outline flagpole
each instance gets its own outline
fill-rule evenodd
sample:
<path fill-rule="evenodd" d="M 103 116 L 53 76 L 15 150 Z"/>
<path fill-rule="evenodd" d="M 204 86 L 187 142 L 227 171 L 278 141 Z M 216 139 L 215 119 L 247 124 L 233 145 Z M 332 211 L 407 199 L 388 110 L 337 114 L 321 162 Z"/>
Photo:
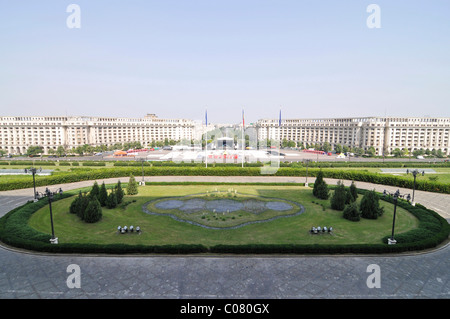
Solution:
<path fill-rule="evenodd" d="M 205 115 L 205 162 L 206 168 L 208 167 L 207 158 L 207 143 L 208 139 L 207 136 L 208 138 L 207 131 L 207 110 L 206 108 Z"/>
<path fill-rule="evenodd" d="M 241 139 L 242 137 L 242 169 L 244 166 L 244 149 L 245 145 L 244 128 L 245 123 L 244 116 L 244 110 L 242 110 L 242 130 L 241 135 L 242 133 Z"/>
<path fill-rule="evenodd" d="M 279 132 L 280 148 L 279 146 L 280 152 L 278 153 L 281 153 L 282 140 L 281 139 L 281 108 L 280 106 L 279 121 Z"/>

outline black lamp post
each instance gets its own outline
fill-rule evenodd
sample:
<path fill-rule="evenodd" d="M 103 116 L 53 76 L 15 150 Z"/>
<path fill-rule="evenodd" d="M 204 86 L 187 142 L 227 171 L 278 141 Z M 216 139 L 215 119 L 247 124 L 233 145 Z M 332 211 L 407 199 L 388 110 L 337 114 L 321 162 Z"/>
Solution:
<path fill-rule="evenodd" d="M 42 171 L 42 168 L 36 169 L 38 168 L 30 167 L 32 168 L 24 169 L 24 171 L 26 174 L 30 172 L 31 172 L 33 176 L 34 194 L 34 199 L 36 202 L 37 198 L 36 187 L 35 178 L 35 174 Z"/>
<path fill-rule="evenodd" d="M 392 231 L 391 238 L 388 238 L 388 244 L 396 244 L 396 240 L 394 238 L 394 231 L 395 225 L 396 211 L 397 203 L 399 196 L 400 198 L 407 197 L 405 198 L 409 201 L 411 198 L 410 194 L 405 195 L 405 194 L 401 195 L 398 189 L 394 194 L 393 192 L 393 194 L 385 190 L 384 189 L 383 196 L 389 195 L 387 196 L 393 196 L 394 206 L 393 222 L 392 227 Z"/>
<path fill-rule="evenodd" d="M 408 168 L 407 170 L 407 174 L 411 173 L 413 175 L 414 179 L 412 200 L 411 204 L 414 206 L 415 206 L 414 195 L 415 194 L 416 180 L 417 175 L 421 174 L 423 177 L 425 173 L 424 171 L 420 172 L 420 171 L 416 169 L 411 171 L 410 172 Z"/>
<path fill-rule="evenodd" d="M 142 169 L 142 182 L 138 183 L 142 186 L 145 186 L 144 173 L 144 166 L 145 158 L 141 158 L 143 157 L 139 158 L 140 163 L 141 161 Z"/>
<path fill-rule="evenodd" d="M 52 236 L 50 240 L 51 244 L 58 244 L 58 238 L 55 237 L 53 221 L 52 208 L 52 204 L 51 206 L 52 200 L 53 200 L 55 195 L 62 195 L 63 192 L 61 188 L 54 192 L 51 192 L 47 187 L 44 193 L 35 192 L 37 199 L 44 198 L 42 197 L 46 197 L 48 198 L 50 213 L 51 226 Z"/>

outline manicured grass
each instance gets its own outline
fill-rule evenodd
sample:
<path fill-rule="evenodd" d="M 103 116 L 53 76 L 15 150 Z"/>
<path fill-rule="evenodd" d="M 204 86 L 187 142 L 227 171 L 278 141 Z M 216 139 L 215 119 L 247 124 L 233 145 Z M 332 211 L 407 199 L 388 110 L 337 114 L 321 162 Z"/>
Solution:
<path fill-rule="evenodd" d="M 283 218 L 268 222 L 249 225 L 235 229 L 208 229 L 175 220 L 167 216 L 155 216 L 147 214 L 142 211 L 143 204 L 161 197 L 190 195 L 210 191 L 216 188 L 225 192 L 229 186 L 182 185 L 152 186 L 139 187 L 139 194 L 134 196 L 125 196 L 123 205 L 114 209 L 103 208 L 103 218 L 100 222 L 93 224 L 84 223 L 76 216 L 69 213 L 69 207 L 73 197 L 54 202 L 52 205 L 55 233 L 61 243 L 85 243 L 108 244 L 119 243 L 135 245 L 201 244 L 208 247 L 219 244 L 350 244 L 381 243 L 381 238 L 391 234 L 393 210 L 393 205 L 380 200 L 380 204 L 385 208 L 385 214 L 376 220 L 362 220 L 358 222 L 350 222 L 342 217 L 342 212 L 331 210 L 329 200 L 319 200 L 314 197 L 310 188 L 295 186 L 233 186 L 239 193 L 290 200 L 302 204 L 305 208 L 305 212 L 298 216 Z M 33 214 L 29 221 L 30 226 L 47 234 L 51 233 L 50 224 L 49 209 L 47 205 Z M 419 221 L 407 211 L 398 207 L 395 231 L 401 233 L 417 227 Z M 117 234 L 117 228 L 119 226 L 140 226 L 142 234 Z M 312 226 L 333 227 L 333 234 L 310 235 L 309 231 Z"/>

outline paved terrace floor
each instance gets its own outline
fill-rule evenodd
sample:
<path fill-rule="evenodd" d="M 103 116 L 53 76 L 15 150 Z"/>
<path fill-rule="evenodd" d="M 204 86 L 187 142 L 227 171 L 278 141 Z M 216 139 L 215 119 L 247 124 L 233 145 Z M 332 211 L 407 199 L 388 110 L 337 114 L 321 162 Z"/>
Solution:
<path fill-rule="evenodd" d="M 393 298 L 400 299 L 423 298 L 450 299 L 450 245 L 435 250 L 416 254 L 389 256 L 288 256 L 284 257 L 226 256 L 102 256 L 49 255 L 21 252 L 0 246 L 0 299 L 21 299 L 34 298 L 51 299 L 64 298 L 151 299 L 202 298 L 307 299 L 313 298 L 336 299 L 360 298 L 367 299 L 382 299 Z M 416 192 L 416 201 L 439 212 L 443 216 L 449 219 L 449 195 Z M 0 216 L 32 197 L 32 189 L 0 192 Z M 223 177 L 221 182 L 304 182 L 303 178 L 245 177 Z M 81 272 L 81 288 L 69 288 L 66 282 L 69 275 L 66 268 L 72 264 L 79 265 Z M 217 177 L 150 177 L 145 181 L 217 181 Z M 367 267 L 374 264 L 380 266 L 380 288 L 368 288 L 367 281 L 371 273 Z M 357 182 L 357 187 L 370 189 L 394 191 L 398 188 Z M 53 186 L 52 188 L 62 187 L 66 190 L 93 185 L 91 181 Z M 104 179 L 105 183 L 115 183 L 119 179 Z M 338 181 L 326 179 L 331 184 Z M 314 178 L 309 178 L 307 182 L 313 182 Z M 128 177 L 120 180 L 126 182 Z"/>

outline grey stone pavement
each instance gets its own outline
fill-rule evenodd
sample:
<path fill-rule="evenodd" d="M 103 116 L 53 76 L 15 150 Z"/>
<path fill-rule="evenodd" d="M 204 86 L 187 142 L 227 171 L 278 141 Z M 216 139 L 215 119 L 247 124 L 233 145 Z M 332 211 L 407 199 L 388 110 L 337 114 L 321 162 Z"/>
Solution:
<path fill-rule="evenodd" d="M 450 244 L 428 252 L 383 256 L 352 256 L 217 256 L 117 256 L 49 255 L 20 251 L 6 247 L 0 247 L 0 299 L 70 299 L 74 298 L 89 299 L 391 299 L 450 299 Z M 435 210 L 449 219 L 449 195 L 416 192 L 416 201 Z M 0 192 L 0 216 L 32 197 L 32 189 Z M 243 178 L 223 177 L 222 182 L 254 181 L 305 182 L 302 178 L 247 177 Z M 146 181 L 217 181 L 217 178 L 200 177 L 147 177 Z M 72 273 L 67 271 L 67 267 L 73 264 L 80 266 L 80 288 L 69 288 L 66 282 Z M 361 183 L 356 187 L 394 191 L 398 188 Z M 62 185 L 65 190 L 93 185 L 91 181 Z M 373 277 L 379 274 L 380 287 L 370 287 Z M 380 272 L 372 270 L 371 265 L 377 265 Z M 116 183 L 118 179 L 111 179 L 104 182 Z M 326 180 L 331 184 L 338 180 Z M 312 183 L 314 179 L 309 177 L 308 182 Z M 57 189 L 59 185 L 49 187 Z"/>

